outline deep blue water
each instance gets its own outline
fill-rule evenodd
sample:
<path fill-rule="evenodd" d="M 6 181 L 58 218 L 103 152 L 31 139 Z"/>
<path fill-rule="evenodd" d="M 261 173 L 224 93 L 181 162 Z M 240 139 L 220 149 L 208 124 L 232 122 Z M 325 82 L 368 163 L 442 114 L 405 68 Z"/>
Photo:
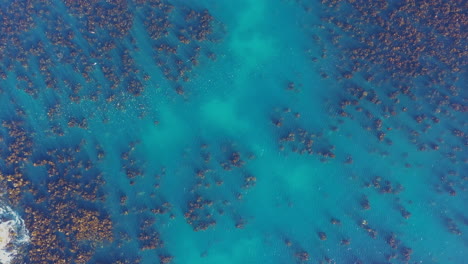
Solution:
<path fill-rule="evenodd" d="M 164 263 L 161 257 L 172 257 L 171 263 L 211 264 L 273 263 L 468 263 L 467 171 L 466 72 L 466 17 L 459 3 L 446 2 L 452 9 L 446 12 L 443 1 L 420 1 L 412 10 L 410 1 L 397 1 L 386 6 L 360 1 L 277 1 L 255 0 L 227 1 L 202 0 L 198 1 L 90 1 L 90 8 L 84 3 L 52 1 L 1 2 L 2 24 L 0 48 L 0 113 L 2 202 L 17 210 L 29 232 L 29 243 L 16 243 L 18 263 Z M 434 13 L 441 22 L 436 26 L 423 23 Z M 404 23 L 388 16 L 394 11 L 397 17 L 421 19 Z M 356 60 L 352 48 L 368 54 Z M 459 16 L 459 24 L 448 24 L 450 16 Z M 373 35 L 380 38 L 370 46 L 369 40 Z M 351 69 L 355 61 L 360 61 L 359 69 Z M 181 35 L 190 40 L 184 44 Z"/>

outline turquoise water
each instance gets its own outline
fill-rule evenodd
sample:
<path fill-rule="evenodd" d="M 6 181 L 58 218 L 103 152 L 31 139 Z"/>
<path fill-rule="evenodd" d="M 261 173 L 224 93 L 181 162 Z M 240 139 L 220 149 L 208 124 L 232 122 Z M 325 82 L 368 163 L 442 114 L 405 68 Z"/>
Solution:
<path fill-rule="evenodd" d="M 115 15 L 117 22 L 129 14 L 133 21 L 122 38 L 111 34 L 116 26 L 91 25 L 86 20 L 91 13 L 81 14 L 69 4 L 53 1 L 54 8 L 39 2 L 29 9 L 34 25 L 17 36 L 22 46 L 35 45 L 41 40 L 46 58 L 52 58 L 45 71 L 40 71 L 40 56 L 28 55 L 23 63 L 16 56 L 15 34 L 2 33 L 8 44 L 2 47 L 1 70 L 7 74 L 0 82 L 2 107 L 0 118 L 4 121 L 20 121 L 18 130 L 26 133 L 24 139 L 5 124 L 2 128 L 2 160 L 0 164 L 5 199 L 22 216 L 29 231 L 30 241 L 19 245 L 23 252 L 16 257 L 19 263 L 162 263 L 161 256 L 172 256 L 172 263 L 465 263 L 468 250 L 466 204 L 467 200 L 466 103 L 466 57 L 460 57 L 459 81 L 448 80 L 434 92 L 425 86 L 426 77 L 416 77 L 411 85 L 417 100 L 400 94 L 398 103 L 386 95 L 402 82 L 371 61 L 363 62 L 376 73 L 376 82 L 365 81 L 365 72 L 356 72 L 350 80 L 341 76 L 349 61 L 346 47 L 354 45 L 352 33 L 340 31 L 323 18 L 333 15 L 343 21 L 353 10 L 328 7 L 329 1 L 318 2 L 249 0 L 233 1 L 169 1 L 173 7 L 166 17 L 158 1 L 129 1 L 122 4 L 123 13 Z M 212 18 L 212 33 L 204 40 L 181 44 L 177 38 L 181 28 L 189 29 L 190 19 L 184 19 L 189 10 L 208 11 Z M 168 34 L 152 40 L 147 25 L 152 11 L 154 17 L 169 20 Z M 367 95 L 345 109 L 349 117 L 340 116 L 340 102 L 356 99 L 350 88 L 363 88 Z M 77 208 L 97 213 L 99 229 L 93 229 L 91 223 L 81 226 L 78 220 L 89 221 Z M 66 35 L 62 32 L 75 32 L 70 44 L 55 44 L 49 34 Z M 162 43 L 177 47 L 176 54 L 156 50 Z M 3 1 L 8 8 L 1 9 L 3 13 L 26 8 Z M 47 88 L 47 71 L 57 80 L 55 88 Z M 117 76 L 115 87 L 105 74 L 107 68 Z M 134 80 L 141 83 L 141 91 L 127 89 Z M 116 5 L 95 2 L 105 10 L 113 10 Z M 105 41 L 116 45 L 101 55 Z M 11 162 L 7 159 L 18 147 L 20 155 Z M 157 241 L 160 245 L 144 250 L 143 244 Z M 43 159 L 52 161 L 58 165 L 37 165 Z M 17 76 L 26 76 L 33 92 L 27 92 L 27 82 Z M 333 36 L 341 34 L 343 42 L 333 43 Z M 374 92 L 382 102 L 376 105 L 371 99 Z M 388 242 L 392 234 L 397 242 L 393 249 Z M 415 121 L 416 115 L 426 115 L 421 124 Z M 385 140 L 379 141 L 378 131 L 386 132 Z M 375 129 L 376 118 L 382 121 L 382 128 Z M 450 102 L 437 104 L 445 94 Z M 185 73 L 178 76 L 181 65 L 186 66 Z M 452 103 L 461 103 L 462 109 L 456 110 Z M 122 60 L 125 49 L 130 60 Z M 411 251 L 410 259 L 405 259 L 405 251 Z M 453 84 L 457 94 L 446 87 Z M 49 10 L 50 14 L 39 13 L 40 9 Z M 87 68 L 87 76 L 77 73 Z M 308 257 L 301 260 L 300 253 L 307 253 Z M 458 46 L 467 47 L 465 39 Z M 455 129 L 465 134 L 455 136 Z M 104 218 L 113 223 L 107 227 Z M 17 187 L 24 180 L 30 183 Z"/>

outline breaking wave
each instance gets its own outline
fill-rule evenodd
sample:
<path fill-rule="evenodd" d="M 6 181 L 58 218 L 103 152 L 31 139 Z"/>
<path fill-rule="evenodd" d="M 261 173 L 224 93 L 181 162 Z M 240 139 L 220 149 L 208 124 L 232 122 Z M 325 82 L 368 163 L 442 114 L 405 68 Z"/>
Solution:
<path fill-rule="evenodd" d="M 23 247 L 28 244 L 30 240 L 29 233 L 25 226 L 23 219 L 13 209 L 6 205 L 0 202 L 0 264 L 7 264 L 11 263 L 13 259 L 17 256 Z"/>

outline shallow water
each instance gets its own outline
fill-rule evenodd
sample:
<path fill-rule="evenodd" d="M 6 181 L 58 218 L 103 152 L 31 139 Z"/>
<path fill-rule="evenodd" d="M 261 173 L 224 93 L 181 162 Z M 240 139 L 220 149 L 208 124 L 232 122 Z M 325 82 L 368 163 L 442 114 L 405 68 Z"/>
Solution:
<path fill-rule="evenodd" d="M 352 33 L 342 31 L 324 18 L 333 15 L 342 20 L 359 11 L 343 7 L 337 10 L 327 6 L 330 1 L 317 2 L 249 0 L 235 1 L 204 0 L 195 2 L 171 1 L 173 8 L 166 18 L 172 26 L 166 28 L 169 34 L 152 40 L 147 26 L 151 9 L 157 18 L 163 17 L 164 7 L 132 1 L 123 4 L 133 22 L 123 38 L 110 36 L 113 25 L 88 27 L 90 14 L 79 14 L 66 4 L 53 1 L 55 9 L 37 4 L 30 9 L 35 26 L 18 35 L 23 46 L 36 45 L 38 38 L 42 40 L 45 52 L 41 56 L 29 54 L 25 63 L 12 57 L 22 53 L 14 48 L 15 37 L 2 27 L 2 36 L 12 46 L 2 49 L 2 71 L 7 75 L 0 80 L 2 108 L 0 118 L 4 121 L 16 121 L 17 127 L 6 124 L 2 127 L 1 181 L 9 193 L 7 200 L 25 221 L 32 239 L 18 258 L 19 263 L 126 263 L 163 263 L 160 256 L 172 256 L 173 263 L 464 263 L 468 252 L 466 204 L 467 200 L 466 93 L 463 76 L 466 71 L 466 57 L 460 57 L 459 81 L 448 80 L 429 95 L 426 76 L 411 78 L 415 100 L 400 93 L 397 102 L 387 94 L 403 82 L 372 61 L 362 62 L 376 72 L 376 81 L 365 81 L 366 71 L 353 72 L 352 79 L 341 76 L 350 61 L 348 48 L 355 44 Z M 200 41 L 193 38 L 189 44 L 179 43 L 180 27 L 189 30 L 190 19 L 184 19 L 190 10 L 207 10 L 212 17 L 212 34 Z M 363 88 L 369 95 L 357 100 L 356 106 L 339 107 L 343 100 L 356 100 L 349 88 Z M 57 79 L 56 88 L 47 88 L 47 71 L 39 71 L 40 57 L 52 59 L 45 68 Z M 73 54 L 69 44 L 53 43 L 52 35 L 65 36 L 70 31 L 75 33 L 71 41 L 79 51 Z M 160 44 L 178 46 L 176 54 L 158 50 Z M 135 95 L 129 83 L 136 78 L 144 89 Z M 106 73 L 107 68 L 120 80 L 114 88 Z M 106 53 L 99 49 L 106 40 L 116 44 Z M 28 76 L 33 92 L 25 92 L 28 83 L 17 76 Z M 134 63 L 121 59 L 125 49 Z M 89 80 L 80 73 L 87 64 Z M 374 103 L 371 98 L 374 92 L 382 102 Z M 421 123 L 415 121 L 416 115 L 426 115 Z M 176 72 L 186 65 L 185 73 L 178 77 Z M 443 95 L 449 97 L 449 103 L 439 103 Z M 383 121 L 381 129 L 375 126 L 376 118 Z M 112 10 L 116 6 L 102 4 L 104 10 Z M 441 12 L 436 5 L 428 7 L 433 12 Z M 373 30 L 371 23 L 357 26 Z M 53 21 L 65 27 L 56 31 Z M 385 132 L 385 140 L 379 141 L 379 132 Z M 145 244 L 156 241 L 158 245 L 145 248 Z M 301 260 L 298 254 L 307 252 L 308 257 Z M 452 103 L 460 103 L 463 108 L 456 110 Z M 332 37 L 341 35 L 341 41 L 335 43 Z M 23 10 L 21 6 L 11 6 L 10 10 Z M 457 94 L 450 92 L 449 84 L 456 88 Z M 393 233 L 395 247 L 388 242 Z M 198 51 L 197 63 L 190 62 Z M 49 10 L 50 14 L 41 14 L 40 9 Z M 457 47 L 467 47 L 464 39 Z M 455 136 L 455 128 L 464 134 Z M 351 116 L 339 115 L 344 110 Z M 117 21 L 126 15 L 119 13 Z M 95 43 L 85 38 L 97 38 Z"/>

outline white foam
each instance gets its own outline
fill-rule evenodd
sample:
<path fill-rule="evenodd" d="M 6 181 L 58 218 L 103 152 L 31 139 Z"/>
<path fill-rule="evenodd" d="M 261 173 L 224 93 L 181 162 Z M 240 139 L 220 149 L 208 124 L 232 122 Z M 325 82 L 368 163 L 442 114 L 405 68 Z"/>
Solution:
<path fill-rule="evenodd" d="M 18 254 L 22 247 L 26 245 L 30 240 L 29 233 L 25 226 L 23 219 L 14 211 L 8 206 L 0 202 L 0 264 L 9 264 Z"/>

